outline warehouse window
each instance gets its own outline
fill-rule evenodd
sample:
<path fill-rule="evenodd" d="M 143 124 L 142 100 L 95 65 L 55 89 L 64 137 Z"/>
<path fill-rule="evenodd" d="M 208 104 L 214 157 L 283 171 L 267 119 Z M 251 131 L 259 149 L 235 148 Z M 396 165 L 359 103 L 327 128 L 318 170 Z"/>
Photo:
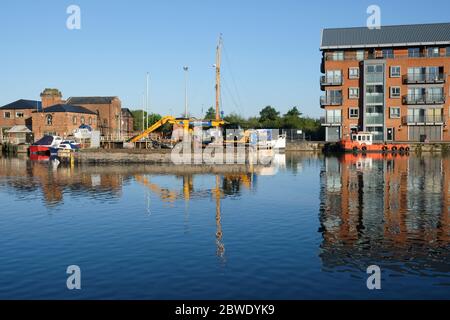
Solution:
<path fill-rule="evenodd" d="M 11 113 L 9 112 L 4 112 L 4 118 L 6 119 L 10 119 L 11 117 Z"/>
<path fill-rule="evenodd" d="M 53 118 L 52 115 L 47 115 L 46 120 L 46 124 L 50 126 L 51 126 L 53 122 Z"/>

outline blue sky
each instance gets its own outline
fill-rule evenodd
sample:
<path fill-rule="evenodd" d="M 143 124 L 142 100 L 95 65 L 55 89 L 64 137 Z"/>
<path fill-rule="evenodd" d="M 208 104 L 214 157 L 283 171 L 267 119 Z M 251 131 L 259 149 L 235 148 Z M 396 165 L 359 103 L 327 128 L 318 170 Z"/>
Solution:
<path fill-rule="evenodd" d="M 364 26 L 367 18 L 366 9 L 370 4 L 380 5 L 383 25 L 418 23 L 449 22 L 450 4 L 449 0 L 417 1 L 301 1 L 229 0 L 225 1 L 203 0 L 180 1 L 66 0 L 40 1 L 2 0 L 0 6 L 0 106 L 21 98 L 39 99 L 39 93 L 46 87 L 58 87 L 65 97 L 92 95 L 118 95 L 126 108 L 138 109 L 142 104 L 142 95 L 145 90 L 145 73 L 150 72 L 150 108 L 155 113 L 180 115 L 184 109 L 184 84 L 183 65 L 189 65 L 189 98 L 190 112 L 197 116 L 214 104 L 214 69 L 215 51 L 218 35 L 222 32 L 224 38 L 222 103 L 225 114 L 234 112 L 247 116 L 256 115 L 263 106 L 272 105 L 284 113 L 292 106 L 298 106 L 304 114 L 316 117 L 322 113 L 318 103 L 320 94 L 319 82 L 321 57 L 319 49 L 321 29 L 328 27 Z M 81 30 L 66 29 L 67 6 L 75 4 L 81 7 Z"/>

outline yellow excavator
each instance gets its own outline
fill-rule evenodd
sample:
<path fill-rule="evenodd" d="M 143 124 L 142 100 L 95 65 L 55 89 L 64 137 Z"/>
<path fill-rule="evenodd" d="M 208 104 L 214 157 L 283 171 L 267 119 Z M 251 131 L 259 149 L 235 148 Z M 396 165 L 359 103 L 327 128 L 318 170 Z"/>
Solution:
<path fill-rule="evenodd" d="M 176 118 L 172 116 L 165 116 L 158 121 L 140 134 L 132 138 L 129 142 L 135 143 L 145 138 L 150 134 L 158 129 L 167 123 L 175 125 L 179 125 L 183 127 L 185 131 L 189 131 L 193 126 L 212 127 L 216 127 L 217 128 L 224 125 L 225 121 L 220 119 L 216 120 L 203 120 L 180 118 Z"/>

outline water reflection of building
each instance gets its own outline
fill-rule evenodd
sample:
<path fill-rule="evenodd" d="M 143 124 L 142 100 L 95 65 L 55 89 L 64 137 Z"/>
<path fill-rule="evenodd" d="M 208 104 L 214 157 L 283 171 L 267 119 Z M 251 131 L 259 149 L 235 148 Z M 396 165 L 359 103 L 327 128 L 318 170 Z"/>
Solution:
<path fill-rule="evenodd" d="M 78 168 L 60 166 L 55 171 L 48 162 L 37 162 L 31 161 L 25 158 L 0 158 L 0 177 L 7 178 L 4 183 L 13 188 L 18 195 L 27 193 L 30 191 L 42 191 L 44 201 L 49 205 L 56 205 L 62 202 L 65 191 L 70 190 L 70 194 L 86 193 L 93 198 L 102 199 L 106 199 L 117 198 L 121 196 L 122 184 L 126 178 L 122 175 L 109 171 L 99 173 L 94 171 L 82 170 Z"/>
<path fill-rule="evenodd" d="M 449 262 L 449 257 L 447 247 L 450 241 L 449 196 L 450 159 L 439 157 L 412 157 L 371 155 L 365 156 L 346 155 L 341 158 L 325 158 L 321 178 L 321 206 L 320 219 L 323 238 L 321 257 L 324 265 L 330 267 L 368 261 L 375 262 L 384 260 L 408 261 L 412 259 L 427 260 L 431 268 L 439 269 Z M 423 246 L 432 250 L 436 257 L 428 261 L 427 253 Z M 437 261 L 440 256 L 442 264 Z"/>

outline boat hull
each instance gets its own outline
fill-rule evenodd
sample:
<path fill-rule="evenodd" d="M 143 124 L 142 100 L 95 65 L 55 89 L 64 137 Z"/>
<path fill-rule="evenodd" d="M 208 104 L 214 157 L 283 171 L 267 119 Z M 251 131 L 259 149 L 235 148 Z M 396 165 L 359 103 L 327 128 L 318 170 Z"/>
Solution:
<path fill-rule="evenodd" d="M 362 144 L 357 142 L 351 141 L 343 141 L 340 145 L 343 151 L 347 152 L 360 153 L 389 153 L 406 152 L 410 152 L 410 145 L 406 144 L 379 143 L 371 144 Z"/>
<path fill-rule="evenodd" d="M 29 147 L 30 154 L 50 154 L 50 147 L 46 146 L 37 145 L 33 145 Z"/>

